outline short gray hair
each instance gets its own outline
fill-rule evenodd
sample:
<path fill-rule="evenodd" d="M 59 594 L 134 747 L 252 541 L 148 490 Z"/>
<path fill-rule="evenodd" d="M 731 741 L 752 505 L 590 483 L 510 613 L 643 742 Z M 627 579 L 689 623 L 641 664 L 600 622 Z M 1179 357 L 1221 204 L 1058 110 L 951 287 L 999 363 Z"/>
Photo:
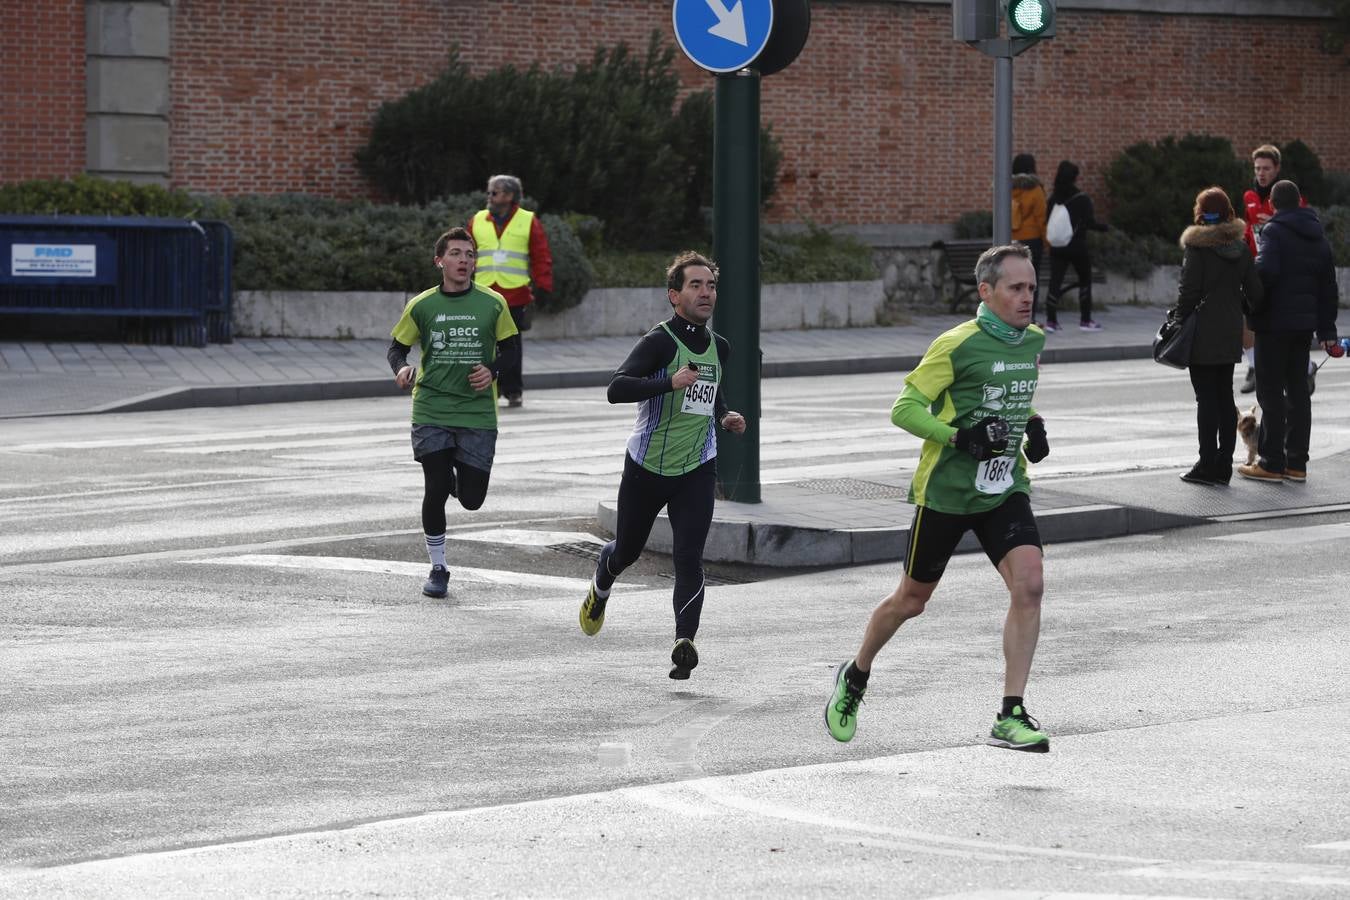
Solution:
<path fill-rule="evenodd" d="M 1031 262 L 1031 250 L 1022 244 L 1009 244 L 991 247 L 982 253 L 976 263 L 974 272 L 977 283 L 988 284 L 992 287 L 996 286 L 1003 274 L 1003 261 L 1010 256 L 1016 256 Z"/>
<path fill-rule="evenodd" d="M 523 195 L 523 188 L 520 179 L 511 175 L 502 174 L 490 176 L 487 183 L 490 190 L 494 186 L 503 187 L 512 193 L 514 202 L 520 202 Z"/>

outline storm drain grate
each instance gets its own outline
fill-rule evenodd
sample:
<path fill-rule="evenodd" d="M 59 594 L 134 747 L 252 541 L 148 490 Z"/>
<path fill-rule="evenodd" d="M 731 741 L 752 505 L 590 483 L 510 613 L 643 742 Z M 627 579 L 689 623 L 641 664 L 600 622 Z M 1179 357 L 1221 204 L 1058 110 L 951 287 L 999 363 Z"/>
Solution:
<path fill-rule="evenodd" d="M 569 555 L 597 562 L 603 545 L 587 542 L 575 542 L 562 544 L 550 545 L 548 549 Z"/>
<path fill-rule="evenodd" d="M 739 585 L 746 584 L 751 582 L 747 580 L 725 575 L 717 575 L 705 570 L 704 577 L 705 586 L 718 586 Z M 672 580 L 675 576 L 671 573 L 659 573 L 659 577 Z"/>
<path fill-rule="evenodd" d="M 856 499 L 906 499 L 909 490 L 905 487 L 855 479 L 817 479 L 793 482 L 793 486 L 818 493 L 844 496 Z"/>

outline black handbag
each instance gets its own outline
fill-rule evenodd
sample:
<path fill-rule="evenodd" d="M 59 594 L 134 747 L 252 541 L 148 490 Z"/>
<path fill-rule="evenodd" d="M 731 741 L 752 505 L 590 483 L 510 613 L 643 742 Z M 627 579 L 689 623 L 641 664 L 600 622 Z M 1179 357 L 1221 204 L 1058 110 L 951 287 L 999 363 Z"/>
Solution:
<path fill-rule="evenodd" d="M 1203 303 L 1182 320 L 1178 320 L 1169 315 L 1154 337 L 1152 347 L 1153 357 L 1156 362 L 1177 369 L 1186 369 L 1189 363 L 1198 319 L 1197 314 Z"/>

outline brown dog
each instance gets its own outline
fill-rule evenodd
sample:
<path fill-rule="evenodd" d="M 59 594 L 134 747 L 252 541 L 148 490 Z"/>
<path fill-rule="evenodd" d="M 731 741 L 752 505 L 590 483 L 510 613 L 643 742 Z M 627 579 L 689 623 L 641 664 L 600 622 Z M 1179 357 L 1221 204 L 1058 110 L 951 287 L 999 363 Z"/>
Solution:
<path fill-rule="evenodd" d="M 1247 450 L 1246 465 L 1252 465 L 1257 461 L 1258 453 L 1259 406 L 1253 405 L 1245 414 L 1240 411 L 1237 426 L 1237 433 Z"/>

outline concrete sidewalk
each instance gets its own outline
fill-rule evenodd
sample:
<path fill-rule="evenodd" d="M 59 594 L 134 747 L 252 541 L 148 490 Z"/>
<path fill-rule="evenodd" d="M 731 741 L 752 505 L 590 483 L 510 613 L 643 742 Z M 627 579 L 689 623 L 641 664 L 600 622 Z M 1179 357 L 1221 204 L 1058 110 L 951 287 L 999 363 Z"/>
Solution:
<path fill-rule="evenodd" d="M 386 341 L 249 338 L 198 348 L 100 343 L 0 342 L 0 418 L 137 411 L 398 395 L 385 359 Z M 970 316 L 916 316 L 912 324 L 900 327 L 774 331 L 761 333 L 764 377 L 907 371 L 914 366 L 935 336 Z M 526 333 L 524 368 L 527 392 L 550 388 L 604 386 L 639 336 L 532 341 Z M 1074 324 L 1047 338 L 1044 363 L 1146 357 L 1164 312 L 1159 308 L 1116 306 L 1097 315 L 1104 331 L 1084 333 Z"/>
<path fill-rule="evenodd" d="M 276 339 L 241 339 L 231 344 L 192 348 L 108 344 L 0 343 L 0 418 L 136 411 L 398 395 L 385 359 L 386 342 Z M 897 474 L 860 471 L 856 477 L 764 484 L 761 504 L 719 502 L 705 553 L 709 560 L 774 566 L 843 565 L 897 559 L 903 551 L 910 515 L 903 510 L 908 479 Z M 1180 490 L 1175 471 L 1079 476 L 1038 483 L 1032 500 L 1046 542 L 1103 538 L 1220 519 L 1350 503 L 1350 453 L 1320 460 L 1316 504 L 1303 486 Z M 923 316 L 902 327 L 766 332 L 761 335 L 764 376 L 774 377 L 883 372 L 901 374 L 914 366 L 935 336 L 969 316 Z M 605 337 L 583 340 L 531 340 L 526 336 L 526 394 L 550 388 L 603 386 L 637 338 Z M 1164 314 L 1160 308 L 1117 306 L 1099 313 L 1102 332 L 1081 332 L 1075 324 L 1047 338 L 1044 363 L 1149 357 L 1152 338 Z M 650 549 L 670 552 L 669 524 L 662 516 L 653 532 Z M 604 527 L 614 527 L 613 503 L 602 503 L 596 513 Z"/>

